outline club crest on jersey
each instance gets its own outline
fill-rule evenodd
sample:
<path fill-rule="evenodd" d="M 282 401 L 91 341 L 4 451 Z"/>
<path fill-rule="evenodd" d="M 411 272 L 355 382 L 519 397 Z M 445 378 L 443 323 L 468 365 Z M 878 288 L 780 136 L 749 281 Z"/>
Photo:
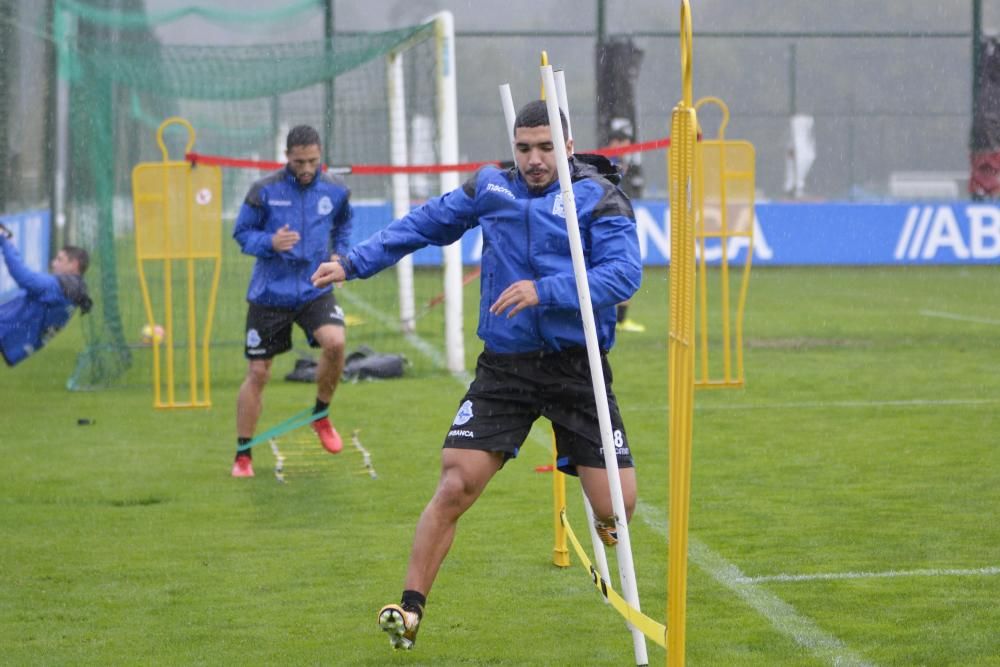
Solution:
<path fill-rule="evenodd" d="M 560 217 L 565 218 L 565 213 L 563 201 L 563 196 L 561 192 L 556 194 L 553 200 L 553 204 L 551 213 L 556 216 Z"/>
<path fill-rule="evenodd" d="M 327 196 L 323 196 L 319 201 L 317 206 L 317 210 L 320 215 L 326 215 L 330 213 L 333 209 L 333 205 L 331 199 Z"/>
<path fill-rule="evenodd" d="M 466 400 L 460 407 L 453 422 L 453 425 L 460 426 L 465 424 L 472 419 L 473 415 L 472 404 L 470 400 Z"/>

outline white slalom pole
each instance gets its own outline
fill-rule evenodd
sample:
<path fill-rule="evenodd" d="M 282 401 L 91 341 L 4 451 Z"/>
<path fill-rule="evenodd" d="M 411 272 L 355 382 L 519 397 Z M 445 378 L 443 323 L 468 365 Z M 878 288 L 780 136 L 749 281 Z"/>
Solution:
<path fill-rule="evenodd" d="M 512 154 L 516 162 L 516 151 L 514 147 L 514 126 L 516 118 L 516 113 L 509 84 L 501 84 L 499 89 L 504 116 Z"/>
<path fill-rule="evenodd" d="M 557 101 L 559 106 L 566 118 L 567 124 L 567 134 L 566 139 L 573 140 L 572 124 L 569 112 L 567 91 L 566 91 L 565 74 L 563 70 L 554 71 L 555 87 L 557 94 Z"/>
<path fill-rule="evenodd" d="M 607 472 L 618 537 L 616 553 L 624 599 L 634 608 L 639 609 L 638 593 L 617 459 L 611 427 L 610 415 L 593 310 L 579 228 L 579 224 L 558 104 L 558 98 L 552 66 L 544 65 L 541 70 L 551 133 L 555 151 L 561 192 L 583 326 Z M 633 638 L 636 665 L 648 665 L 645 638 L 641 631 L 630 625 Z"/>
<path fill-rule="evenodd" d="M 607 556 L 604 545 L 596 530 L 595 517 L 592 506 L 587 496 L 583 493 L 583 502 L 594 554 L 594 561 L 601 577 L 606 581 L 610 581 L 610 576 Z M 557 103 L 567 120 L 567 134 L 566 139 L 572 140 L 573 136 L 566 89 L 565 74 L 563 70 L 554 71 L 555 88 L 557 92 Z M 606 597 L 604 603 L 610 603 Z"/>

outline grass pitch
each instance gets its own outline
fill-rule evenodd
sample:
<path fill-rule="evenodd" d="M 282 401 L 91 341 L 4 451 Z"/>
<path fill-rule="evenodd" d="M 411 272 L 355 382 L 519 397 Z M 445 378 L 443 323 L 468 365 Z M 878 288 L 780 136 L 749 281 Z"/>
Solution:
<path fill-rule="evenodd" d="M 632 665 L 631 639 L 617 615 L 604 604 L 575 558 L 566 571 L 551 566 L 550 475 L 533 471 L 547 461 L 548 430 L 540 421 L 519 459 L 508 464 L 460 524 L 456 542 L 436 581 L 415 651 L 393 654 L 374 621 L 379 606 L 398 599 L 415 522 L 436 484 L 441 441 L 463 391 L 462 383 L 425 361 L 403 379 L 342 385 L 331 412 L 343 436 L 357 429 L 378 476 L 374 480 L 350 445 L 337 457 L 323 454 L 307 430 L 279 438 L 286 482 L 275 481 L 275 457 L 266 444 L 255 448 L 256 479 L 230 479 L 238 373 L 221 372 L 213 381 L 214 409 L 154 412 L 149 386 L 132 382 L 104 392 L 70 393 L 63 389 L 81 339 L 76 322 L 47 348 L 15 369 L 0 369 L 0 663 L 19 664 Z M 690 665 L 1000 665 L 1000 524 L 995 517 L 1000 500 L 1000 274 L 995 267 L 754 269 L 745 326 L 747 388 L 697 392 L 695 402 L 687 654 Z M 649 328 L 643 334 L 622 334 L 611 357 L 619 399 L 638 466 L 640 501 L 631 529 L 640 595 L 646 614 L 665 621 L 667 534 L 667 272 L 649 268 L 630 314 Z M 282 381 L 295 356 L 278 358 L 260 427 L 271 426 L 312 403 L 311 387 Z M 570 480 L 568 514 L 578 534 L 585 535 L 578 484 Z M 469 322 L 469 368 L 480 348 Z M 466 314 L 475 317 L 475 285 L 467 288 Z M 650 664 L 664 664 L 664 651 L 649 643 Z M 213 353 L 240 356 L 238 348 Z"/>

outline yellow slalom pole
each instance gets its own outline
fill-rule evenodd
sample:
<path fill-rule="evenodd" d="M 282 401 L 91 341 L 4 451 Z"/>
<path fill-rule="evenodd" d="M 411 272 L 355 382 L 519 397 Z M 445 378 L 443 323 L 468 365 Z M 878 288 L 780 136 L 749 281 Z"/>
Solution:
<path fill-rule="evenodd" d="M 566 508 L 566 494 L 565 475 L 559 471 L 557 463 L 558 456 L 555 439 L 555 435 L 553 432 L 552 445 L 552 485 L 553 495 L 554 531 L 553 564 L 559 567 L 569 567 L 570 563 L 566 529 L 561 517 Z"/>
<path fill-rule="evenodd" d="M 683 97 L 672 113 L 669 156 L 671 224 L 670 327 L 668 348 L 669 362 L 669 504 L 667 663 L 672 667 L 683 667 L 685 660 L 685 641 L 688 529 L 690 497 L 691 453 L 693 424 L 694 364 L 695 210 L 694 189 L 697 130 L 697 115 L 692 103 L 692 77 L 691 73 L 692 39 L 689 0 L 682 0 L 680 18 L 681 61 Z"/>

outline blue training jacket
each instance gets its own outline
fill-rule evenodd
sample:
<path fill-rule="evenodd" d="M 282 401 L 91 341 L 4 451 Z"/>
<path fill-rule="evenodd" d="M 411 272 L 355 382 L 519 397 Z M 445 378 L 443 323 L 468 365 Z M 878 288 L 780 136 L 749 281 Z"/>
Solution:
<path fill-rule="evenodd" d="M 80 306 L 83 312 L 89 311 L 91 303 L 82 277 L 75 275 L 56 275 L 35 272 L 25 266 L 15 246 L 7 238 L 0 237 L 0 247 L 8 271 L 21 290 L 14 298 L 0 305 L 0 352 L 8 366 L 14 366 L 41 348 L 68 323 L 76 307 Z"/>
<path fill-rule="evenodd" d="M 343 261 L 348 278 L 366 278 L 425 245 L 449 245 L 478 224 L 482 229 L 481 292 L 478 334 L 490 351 L 502 354 L 560 350 L 586 345 L 584 337 L 560 187 L 557 180 L 542 193 L 531 193 L 516 168 L 505 170 L 490 166 L 483 168 L 458 189 L 423 204 L 352 249 Z M 640 286 L 642 270 L 634 216 L 629 199 L 589 161 L 611 168 L 605 159 L 594 156 L 576 156 L 570 160 L 574 194 L 599 342 L 602 350 L 610 350 L 614 343 L 617 304 L 628 299 Z M 506 314 L 494 315 L 488 311 L 501 292 L 517 280 L 533 279 L 540 303 L 508 319 Z"/>
<path fill-rule="evenodd" d="M 247 301 L 263 306 L 295 309 L 315 299 L 331 288 L 316 289 L 309 279 L 321 262 L 329 260 L 331 253 L 346 254 L 352 224 L 353 210 L 350 204 L 350 190 L 340 177 L 320 172 L 308 186 L 301 186 L 289 169 L 285 167 L 255 182 L 250 189 L 238 215 L 233 234 L 244 253 L 257 257 L 247 292 Z M 287 252 L 277 252 L 272 247 L 271 236 L 286 224 L 300 235 L 300 241 Z"/>

